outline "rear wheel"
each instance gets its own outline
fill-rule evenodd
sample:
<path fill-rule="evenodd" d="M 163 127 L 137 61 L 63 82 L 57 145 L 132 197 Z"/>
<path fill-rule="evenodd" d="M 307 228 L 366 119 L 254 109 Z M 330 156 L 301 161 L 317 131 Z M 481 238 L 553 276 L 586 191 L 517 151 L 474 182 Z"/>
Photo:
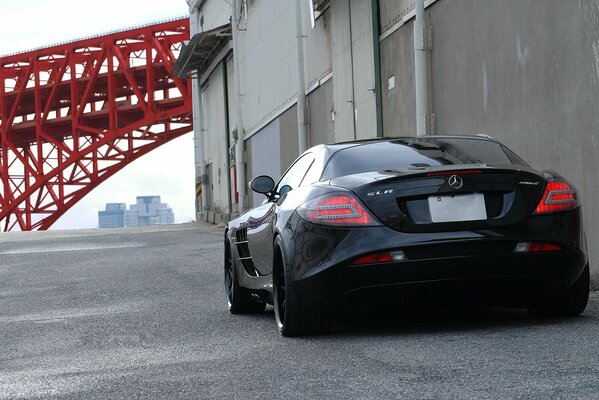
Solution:
<path fill-rule="evenodd" d="M 279 333 L 284 336 L 299 336 L 323 333 L 327 332 L 330 328 L 330 317 L 326 314 L 310 308 L 303 303 L 297 294 L 294 282 L 282 252 L 281 240 L 278 236 L 275 242 L 275 246 L 273 268 L 273 301 L 275 317 Z"/>
<path fill-rule="evenodd" d="M 224 271 L 224 280 L 225 292 L 229 311 L 233 314 L 245 314 L 262 312 L 265 310 L 266 304 L 254 300 L 248 290 L 240 286 L 239 283 L 238 272 L 233 258 L 230 243 L 226 239 L 225 244 Z"/>
<path fill-rule="evenodd" d="M 589 265 L 587 264 L 582 273 L 575 283 L 559 296 L 540 303 L 528 309 L 529 313 L 536 316 L 574 316 L 583 312 L 587 305 L 589 296 L 590 286 L 590 276 Z"/>

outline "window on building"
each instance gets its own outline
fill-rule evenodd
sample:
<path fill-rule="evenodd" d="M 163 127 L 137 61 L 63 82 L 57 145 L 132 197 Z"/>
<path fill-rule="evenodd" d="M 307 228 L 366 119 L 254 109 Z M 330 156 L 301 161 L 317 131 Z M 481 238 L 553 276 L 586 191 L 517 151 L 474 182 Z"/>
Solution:
<path fill-rule="evenodd" d="M 311 24 L 312 28 L 314 28 L 316 20 L 329 8 L 330 4 L 330 0 L 308 0 L 310 6 Z"/>

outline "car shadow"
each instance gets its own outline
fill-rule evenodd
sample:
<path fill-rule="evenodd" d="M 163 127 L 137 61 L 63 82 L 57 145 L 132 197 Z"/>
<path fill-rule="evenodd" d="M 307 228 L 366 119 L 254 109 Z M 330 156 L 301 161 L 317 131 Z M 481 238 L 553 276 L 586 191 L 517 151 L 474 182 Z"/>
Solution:
<path fill-rule="evenodd" d="M 585 312 L 578 316 L 549 318 L 531 316 L 525 309 L 517 308 L 453 306 L 439 306 L 431 308 L 409 309 L 383 308 L 372 308 L 356 309 L 333 315 L 330 332 L 320 336 L 329 338 L 342 337 L 357 337 L 402 335 L 477 332 L 475 331 L 525 330 L 556 326 L 567 324 L 597 324 L 599 305 L 594 299 L 599 299 L 599 293 L 590 302 Z M 264 312 L 244 316 L 263 326 L 267 324 L 274 324 L 274 310 L 269 304 Z"/>
<path fill-rule="evenodd" d="M 589 313 L 574 317 L 550 318 L 534 317 L 528 314 L 526 310 L 494 307 L 456 307 L 431 310 L 426 310 L 391 312 L 387 310 L 377 310 L 368 314 L 360 313 L 345 314 L 336 317 L 329 335 L 349 336 L 406 335 L 428 333 L 455 333 L 473 331 L 506 329 L 510 330 L 528 329 L 536 327 L 560 325 L 566 323 L 593 323 L 597 318 Z"/>

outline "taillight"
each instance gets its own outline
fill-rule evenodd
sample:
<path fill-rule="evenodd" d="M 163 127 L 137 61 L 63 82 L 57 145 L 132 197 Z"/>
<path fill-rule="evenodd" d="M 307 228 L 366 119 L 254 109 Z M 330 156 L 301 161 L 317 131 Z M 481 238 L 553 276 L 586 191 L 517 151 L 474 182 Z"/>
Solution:
<path fill-rule="evenodd" d="M 426 175 L 426 176 L 430 177 L 441 176 L 462 175 L 480 174 L 483 172 L 480 170 L 450 170 L 448 171 L 443 171 L 431 172 Z"/>
<path fill-rule="evenodd" d="M 316 198 L 305 203 L 298 208 L 297 211 L 301 218 L 309 222 L 325 225 L 340 226 L 375 226 L 380 224 L 371 214 L 353 195 L 345 193 L 331 193 Z"/>
<path fill-rule="evenodd" d="M 400 250 L 397 251 L 378 253 L 373 254 L 356 259 L 352 264 L 353 265 L 379 264 L 381 263 L 400 262 L 408 260 L 404 252 Z"/>
<path fill-rule="evenodd" d="M 575 208 L 578 204 L 576 192 L 572 186 L 562 181 L 552 181 L 547 184 L 543 195 L 533 214 L 540 214 L 558 212 Z"/>
<path fill-rule="evenodd" d="M 543 242 L 538 242 L 534 241 L 532 242 L 519 242 L 516 246 L 514 250 L 515 253 L 545 252 L 558 251 L 563 249 L 561 246 L 553 243 Z"/>

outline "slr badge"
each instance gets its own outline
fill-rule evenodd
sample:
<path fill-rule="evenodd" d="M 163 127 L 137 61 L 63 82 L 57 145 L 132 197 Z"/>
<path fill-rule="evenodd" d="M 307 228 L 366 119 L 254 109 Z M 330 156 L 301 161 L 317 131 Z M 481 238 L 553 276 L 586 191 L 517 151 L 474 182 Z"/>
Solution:
<path fill-rule="evenodd" d="M 392 189 L 389 189 L 385 190 L 381 190 L 374 192 L 370 192 L 366 195 L 370 197 L 375 196 L 389 194 L 393 193 L 395 191 Z"/>

